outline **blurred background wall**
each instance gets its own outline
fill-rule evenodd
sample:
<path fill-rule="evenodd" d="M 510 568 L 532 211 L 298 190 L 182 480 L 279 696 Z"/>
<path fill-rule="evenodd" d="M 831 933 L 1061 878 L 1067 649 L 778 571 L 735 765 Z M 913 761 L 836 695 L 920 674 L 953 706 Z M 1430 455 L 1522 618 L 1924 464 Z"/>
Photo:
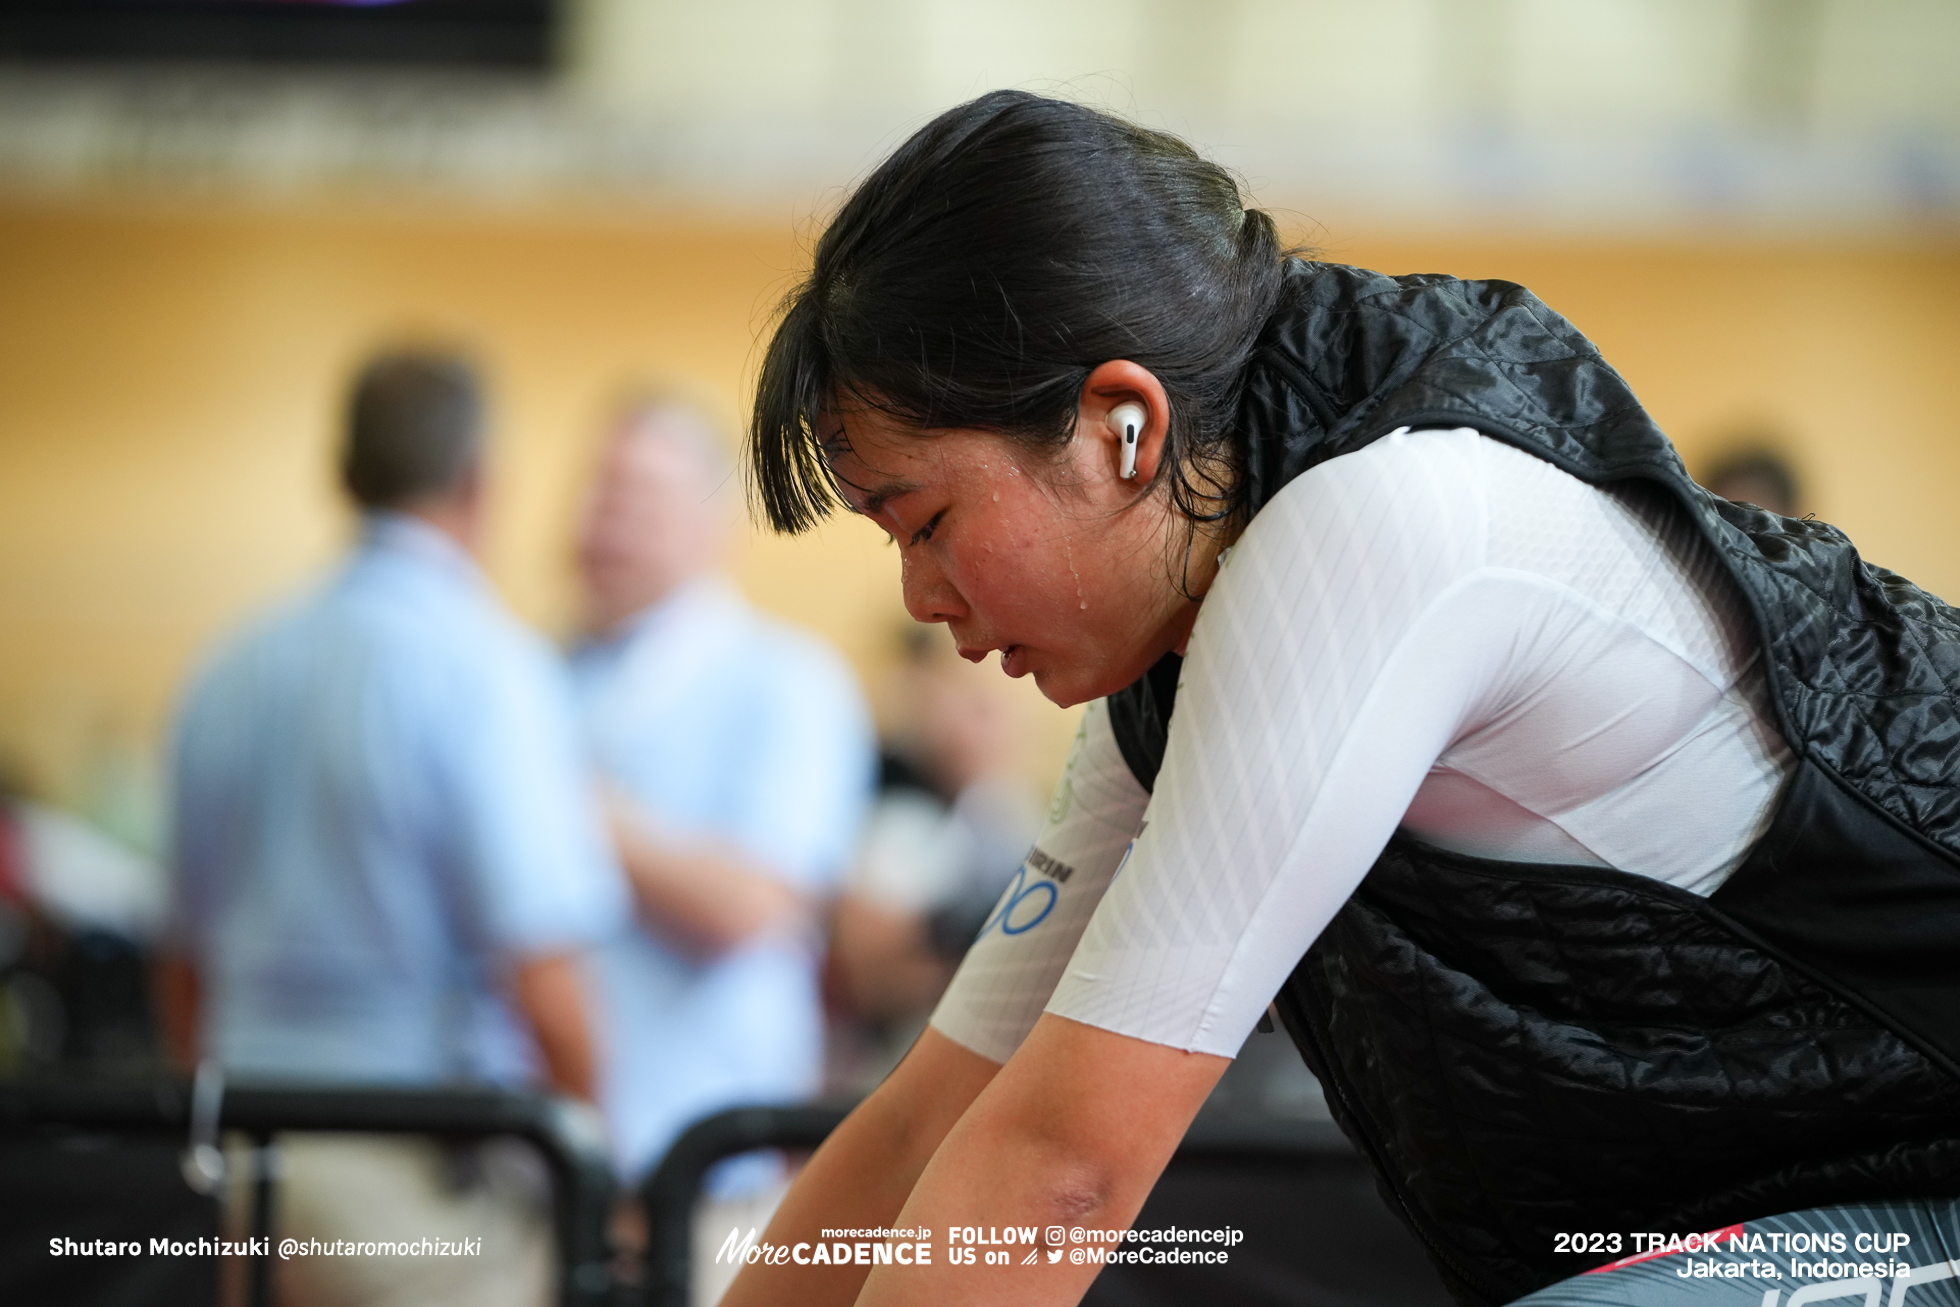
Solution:
<path fill-rule="evenodd" d="M 341 385 L 365 349 L 405 335 L 471 342 L 490 369 L 499 429 L 491 574 L 521 614 L 556 632 L 569 616 L 565 537 L 608 398 L 636 377 L 681 385 L 737 424 L 768 313 L 848 184 L 935 110 L 1001 84 L 1072 95 L 1178 132 L 1234 166 L 1294 235 L 1344 263 L 1521 280 L 1596 339 L 1697 467 L 1740 443 L 1778 442 L 1806 481 L 1807 508 L 1847 529 L 1870 557 L 1960 599 L 1960 421 L 1946 395 L 1960 349 L 1960 4 L 1950 0 L 1064 0 L 972 6 L 940 0 L 774 0 L 708 6 L 668 0 L 414 0 L 386 6 L 8 0 L 0 6 L 0 755 L 36 789 L 145 844 L 156 837 L 154 751 L 178 682 L 212 638 L 331 559 L 351 525 L 332 490 L 330 457 Z M 897 653 L 896 557 L 864 523 L 844 521 L 807 540 L 747 539 L 737 574 L 754 599 L 838 642 L 875 688 Z M 1028 694 L 1029 772 L 1052 775 L 1074 722 Z"/>

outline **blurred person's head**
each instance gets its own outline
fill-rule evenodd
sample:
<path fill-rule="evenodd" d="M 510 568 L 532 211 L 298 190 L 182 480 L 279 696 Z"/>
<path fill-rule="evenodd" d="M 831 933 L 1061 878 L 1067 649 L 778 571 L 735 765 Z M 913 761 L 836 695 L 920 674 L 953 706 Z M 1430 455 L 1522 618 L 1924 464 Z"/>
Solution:
<path fill-rule="evenodd" d="M 343 487 L 362 510 L 410 513 L 428 520 L 469 547 L 475 547 L 481 518 L 484 411 L 480 384 L 472 366 L 460 356 L 444 352 L 401 350 L 378 354 L 360 370 L 349 397 L 340 467 Z"/>
<path fill-rule="evenodd" d="M 632 400 L 621 408 L 605 442 L 579 527 L 576 555 L 583 591 L 585 628 L 594 634 L 610 631 L 660 601 L 681 586 L 715 569 L 723 558 L 731 527 L 731 495 L 718 494 L 733 472 L 730 456 L 708 420 L 697 410 L 667 397 Z"/>
<path fill-rule="evenodd" d="M 1800 516 L 1801 495 L 1800 484 L 1792 466 L 1784 456 L 1767 448 L 1752 448 L 1726 457 L 1709 470 L 1703 482 L 1706 488 L 1729 501 L 1753 504 L 1783 516 Z"/>

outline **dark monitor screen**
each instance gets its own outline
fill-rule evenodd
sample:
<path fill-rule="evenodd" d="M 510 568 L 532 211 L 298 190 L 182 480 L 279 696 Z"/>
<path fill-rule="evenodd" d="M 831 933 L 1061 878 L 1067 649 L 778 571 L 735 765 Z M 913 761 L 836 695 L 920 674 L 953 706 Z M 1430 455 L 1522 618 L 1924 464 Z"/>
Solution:
<path fill-rule="evenodd" d="M 457 65 L 543 70 L 550 64 L 556 0 L 0 0 L 0 60 L 39 63 L 184 61 L 348 65 Z"/>

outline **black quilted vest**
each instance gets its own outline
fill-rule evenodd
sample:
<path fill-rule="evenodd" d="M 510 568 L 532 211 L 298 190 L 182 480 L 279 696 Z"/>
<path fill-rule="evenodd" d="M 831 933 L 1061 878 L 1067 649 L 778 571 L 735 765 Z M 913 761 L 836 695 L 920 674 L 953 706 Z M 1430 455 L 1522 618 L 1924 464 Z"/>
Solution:
<path fill-rule="evenodd" d="M 1254 511 L 1299 473 L 1401 427 L 1474 427 L 1595 484 L 1645 479 L 1676 498 L 1724 561 L 1756 621 L 1778 724 L 1800 763 L 1770 829 L 1743 866 L 1709 899 L 1615 870 L 1495 862 L 1451 854 L 1398 834 L 1277 995 L 1282 1020 L 1326 1088 L 1331 1107 L 1461 1303 L 1489 1307 L 1611 1259 L 1554 1252 L 1560 1232 L 1693 1232 L 1833 1202 L 1960 1194 L 1960 612 L 1861 557 L 1837 529 L 1726 503 L 1692 483 L 1670 443 L 1592 344 L 1520 286 L 1296 262 L 1247 374 L 1241 419 Z M 1149 787 L 1161 762 L 1180 667 L 1173 656 L 1110 701 L 1111 722 L 1132 770 Z"/>

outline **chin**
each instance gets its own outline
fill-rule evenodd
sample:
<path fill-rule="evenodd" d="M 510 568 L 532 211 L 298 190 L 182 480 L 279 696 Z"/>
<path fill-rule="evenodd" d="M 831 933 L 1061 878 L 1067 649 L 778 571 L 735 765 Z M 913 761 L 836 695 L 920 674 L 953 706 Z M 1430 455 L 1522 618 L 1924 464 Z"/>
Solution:
<path fill-rule="evenodd" d="M 1106 696 L 1124 688 L 1128 681 L 1106 683 L 1110 678 L 1072 669 L 1032 669 L 1029 674 L 1043 696 L 1060 708 L 1070 708 Z"/>
<path fill-rule="evenodd" d="M 1063 683 L 1051 674 L 1037 672 L 1032 674 L 1039 691 L 1043 696 L 1059 708 L 1069 708 L 1085 701 L 1083 696 L 1073 693 L 1073 687 Z"/>

